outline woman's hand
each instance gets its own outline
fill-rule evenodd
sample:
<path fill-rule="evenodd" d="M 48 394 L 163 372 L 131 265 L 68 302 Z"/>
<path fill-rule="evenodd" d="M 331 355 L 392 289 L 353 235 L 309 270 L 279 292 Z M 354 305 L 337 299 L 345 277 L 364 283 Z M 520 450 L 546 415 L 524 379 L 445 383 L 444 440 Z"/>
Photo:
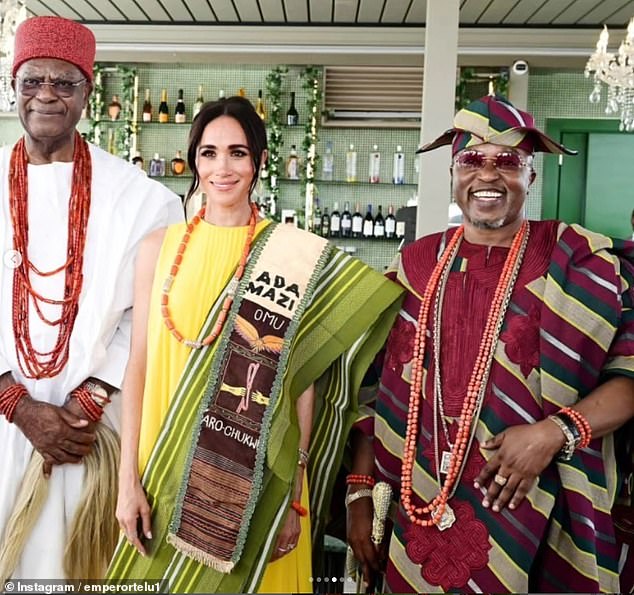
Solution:
<path fill-rule="evenodd" d="M 141 542 L 140 535 L 144 536 L 148 539 L 152 539 L 151 526 L 151 510 L 144 491 L 140 481 L 138 479 L 133 482 L 128 482 L 125 488 L 120 481 L 116 513 L 116 518 L 129 543 L 135 547 L 141 555 L 146 556 L 146 551 Z"/>
<path fill-rule="evenodd" d="M 290 508 L 284 525 L 277 539 L 273 553 L 270 561 L 276 560 L 287 554 L 294 549 L 297 545 L 301 531 L 299 514 L 292 508 Z"/>
<path fill-rule="evenodd" d="M 517 508 L 535 483 L 541 473 L 549 464 L 565 443 L 565 438 L 562 432 L 552 421 L 545 419 L 533 424 L 528 424 L 510 427 L 482 444 L 482 448 L 496 451 L 483 468 L 473 484 L 478 488 L 483 487 L 488 489 L 482 503 L 484 507 L 492 506 L 492 511 L 499 512 L 508 504 L 511 510 Z"/>

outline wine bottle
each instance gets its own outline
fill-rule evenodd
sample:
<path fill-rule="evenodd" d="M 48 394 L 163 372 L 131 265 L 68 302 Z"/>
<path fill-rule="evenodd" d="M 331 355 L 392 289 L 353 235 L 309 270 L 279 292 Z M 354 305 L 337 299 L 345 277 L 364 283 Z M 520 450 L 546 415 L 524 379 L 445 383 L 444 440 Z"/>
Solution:
<path fill-rule="evenodd" d="M 287 112 L 287 126 L 294 126 L 298 125 L 299 119 L 299 115 L 297 110 L 295 106 L 295 92 L 291 92 L 291 103 L 289 108 Z"/>
<path fill-rule="evenodd" d="M 177 102 L 175 107 L 174 118 L 175 123 L 186 123 L 186 113 L 185 106 L 183 98 L 183 89 L 179 89 Z"/>
<path fill-rule="evenodd" d="M 351 237 L 352 229 L 352 215 L 349 210 L 349 202 L 345 202 L 344 209 L 341 215 L 341 237 Z"/>
<path fill-rule="evenodd" d="M 119 97 L 115 94 L 112 98 L 112 100 L 108 107 L 108 115 L 112 121 L 118 120 L 122 107 L 119 101 Z"/>
<path fill-rule="evenodd" d="M 363 238 L 369 238 L 373 237 L 374 231 L 374 219 L 372 215 L 372 205 L 368 203 L 368 209 L 365 216 L 364 220 L 363 229 Z"/>
<path fill-rule="evenodd" d="M 369 163 L 369 183 L 380 183 L 380 153 L 378 150 L 378 145 L 373 145 L 373 150 L 370 154 Z"/>
<path fill-rule="evenodd" d="M 256 102 L 255 111 L 264 122 L 266 119 L 266 111 L 263 100 L 262 95 L 262 90 L 258 90 L 258 97 Z"/>
<path fill-rule="evenodd" d="M 145 99 L 143 104 L 142 115 L 142 122 L 152 122 L 152 106 L 150 98 L 150 89 L 145 88 Z"/>
<path fill-rule="evenodd" d="M 394 210 L 392 205 L 389 205 L 388 209 L 388 213 L 385 219 L 385 236 L 387 239 L 391 239 L 395 237 L 396 231 L 396 220 L 393 212 Z"/>
<path fill-rule="evenodd" d="M 382 207 L 380 204 L 378 207 L 378 212 L 376 216 L 374 222 L 373 236 L 378 239 L 383 239 L 385 236 L 385 220 L 382 213 Z"/>
<path fill-rule="evenodd" d="M 317 235 L 321 235 L 322 231 L 322 214 L 318 198 L 314 198 L 313 220 L 312 231 Z"/>
<path fill-rule="evenodd" d="M 346 182 L 357 182 L 357 153 L 354 149 L 354 145 L 350 143 L 349 149 L 346 153 Z"/>
<path fill-rule="evenodd" d="M 331 215 L 330 220 L 330 237 L 340 237 L 341 233 L 341 216 L 339 210 L 338 202 L 335 202 Z"/>
<path fill-rule="evenodd" d="M 296 147 L 295 145 L 291 145 L 290 152 L 286 162 L 286 175 L 288 179 L 296 180 L 299 179 L 299 158 L 297 154 Z"/>
<path fill-rule="evenodd" d="M 357 202 L 355 212 L 352 218 L 352 237 L 357 238 L 361 238 L 363 230 L 363 224 L 364 218 L 360 211 L 360 203 Z"/>
<path fill-rule="evenodd" d="M 402 145 L 397 145 L 396 150 L 394 154 L 393 161 L 393 174 L 392 178 L 393 184 L 404 184 L 405 170 L 404 166 L 405 160 L 405 156 L 402 149 Z"/>
<path fill-rule="evenodd" d="M 330 236 L 330 216 L 328 212 L 328 207 L 325 207 L 322 215 L 321 228 L 321 233 L 322 237 L 326 237 L 326 238 Z"/>
<path fill-rule="evenodd" d="M 177 150 L 174 158 L 171 160 L 170 165 L 171 173 L 174 175 L 182 175 L 185 171 L 186 162 L 182 157 L 180 150 Z"/>
<path fill-rule="evenodd" d="M 161 100 L 159 106 L 159 123 L 165 123 L 169 122 L 169 110 L 167 102 L 167 93 L 166 89 L 162 89 L 161 94 Z"/>
<path fill-rule="evenodd" d="M 203 85 L 199 85 L 198 89 L 198 93 L 195 101 L 193 106 L 192 115 L 192 119 L 196 117 L 200 111 L 204 103 L 203 92 Z"/>
<path fill-rule="evenodd" d="M 326 149 L 322 161 L 322 179 L 326 181 L 332 181 L 334 177 L 334 156 L 332 150 L 332 141 L 327 141 L 326 145 Z"/>

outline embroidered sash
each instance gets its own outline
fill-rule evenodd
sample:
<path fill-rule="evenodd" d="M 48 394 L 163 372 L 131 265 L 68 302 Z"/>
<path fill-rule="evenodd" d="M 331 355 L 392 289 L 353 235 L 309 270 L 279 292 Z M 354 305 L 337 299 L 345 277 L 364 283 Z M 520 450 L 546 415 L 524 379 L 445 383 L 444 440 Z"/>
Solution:
<path fill-rule="evenodd" d="M 167 538 L 174 547 L 192 559 L 226 573 L 231 571 L 240 558 L 261 489 L 272 413 L 279 398 L 291 344 L 330 249 L 326 241 L 316 236 L 306 234 L 290 226 L 276 227 L 252 255 L 243 283 L 244 291 L 239 292 L 226 324 L 201 405 L 181 488 Z M 294 245 L 293 258 L 287 258 L 288 245 Z M 301 242 L 293 237 L 301 233 Z"/>

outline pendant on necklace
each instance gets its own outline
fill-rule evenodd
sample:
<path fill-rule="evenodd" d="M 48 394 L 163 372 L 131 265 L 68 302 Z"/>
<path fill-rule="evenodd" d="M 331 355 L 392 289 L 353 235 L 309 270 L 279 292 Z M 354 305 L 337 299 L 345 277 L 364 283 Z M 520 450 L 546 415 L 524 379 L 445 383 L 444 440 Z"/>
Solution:
<path fill-rule="evenodd" d="M 441 473 L 446 475 L 449 471 L 452 456 L 451 452 L 447 451 L 443 451 L 441 456 L 440 469 L 440 473 Z"/>
<path fill-rule="evenodd" d="M 454 523 L 456 519 L 455 513 L 451 507 L 446 503 L 445 508 L 439 521 L 436 525 L 439 531 L 443 531 L 451 527 Z M 437 514 L 438 508 L 434 512 L 434 516 Z"/>

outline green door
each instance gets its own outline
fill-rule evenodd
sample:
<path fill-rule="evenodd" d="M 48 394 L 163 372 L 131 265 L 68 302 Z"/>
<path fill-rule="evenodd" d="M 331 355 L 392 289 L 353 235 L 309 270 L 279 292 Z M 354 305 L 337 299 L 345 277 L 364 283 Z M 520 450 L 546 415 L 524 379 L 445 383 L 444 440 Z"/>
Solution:
<path fill-rule="evenodd" d="M 544 164 L 544 175 L 542 213 L 543 218 L 555 218 L 571 223 L 578 223 L 590 229 L 613 237 L 630 238 L 632 234 L 630 218 L 634 205 L 634 188 L 631 181 L 631 175 L 634 171 L 634 134 L 618 132 L 618 123 L 613 120 L 566 120 L 549 120 L 546 131 L 567 146 L 577 149 L 580 155 L 574 157 L 564 156 L 561 160 L 556 156 L 546 156 Z"/>

